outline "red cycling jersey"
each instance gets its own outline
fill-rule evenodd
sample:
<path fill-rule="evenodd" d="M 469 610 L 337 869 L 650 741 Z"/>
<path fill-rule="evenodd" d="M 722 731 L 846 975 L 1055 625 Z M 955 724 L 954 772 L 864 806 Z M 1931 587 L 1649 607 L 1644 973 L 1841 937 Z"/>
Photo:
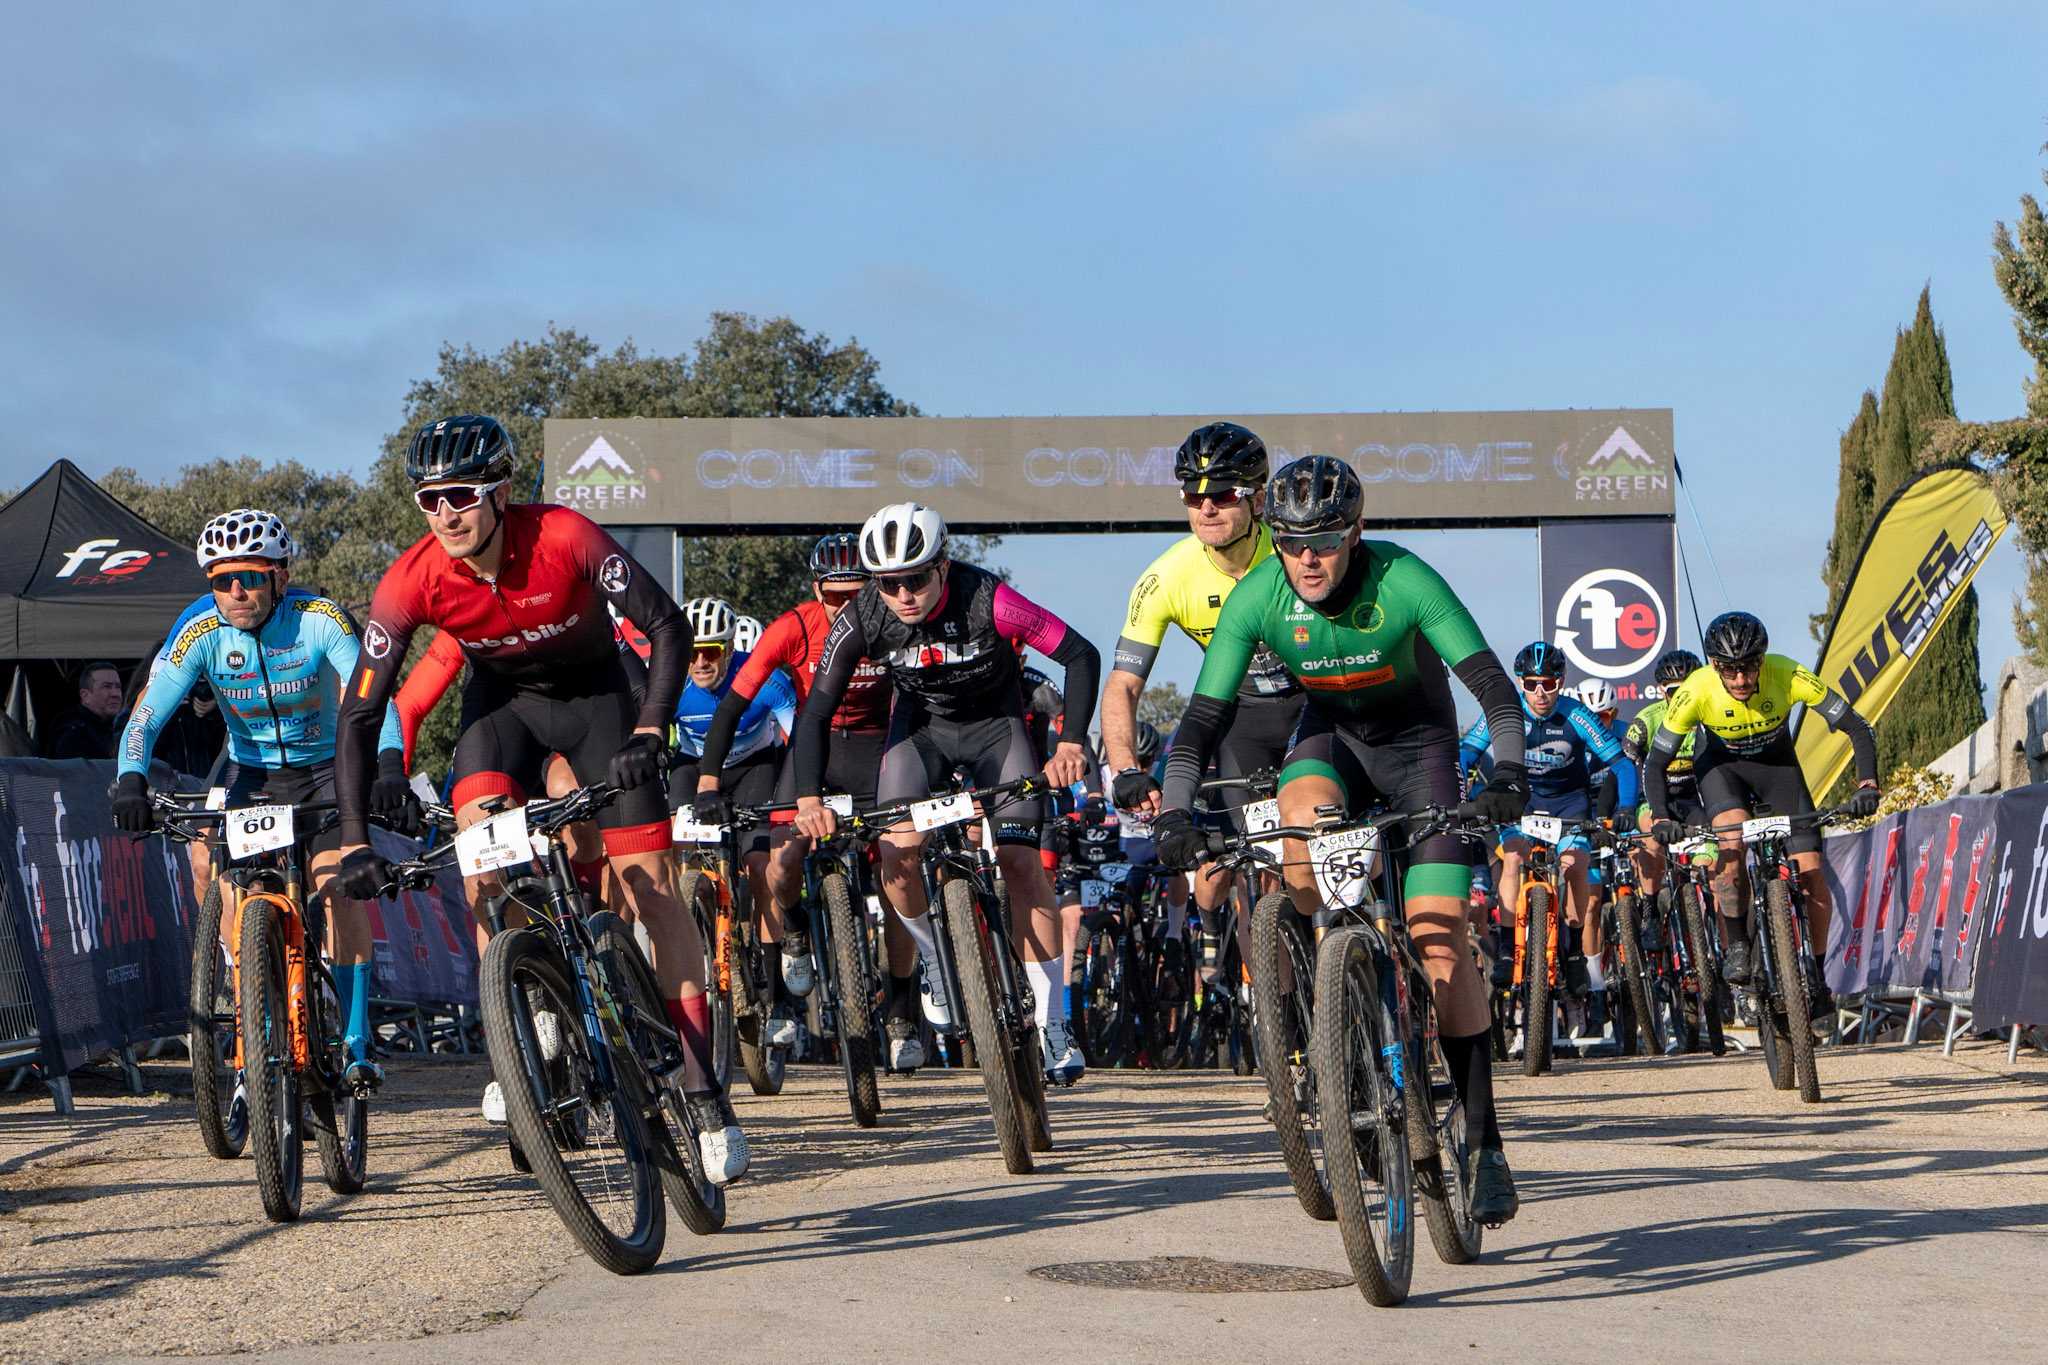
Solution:
<path fill-rule="evenodd" d="M 508 505 L 500 532 L 505 547 L 495 580 L 485 580 L 465 561 L 453 560 L 430 532 L 399 557 L 378 584 L 364 628 L 360 670 L 345 689 L 337 722 L 336 782 L 343 842 L 366 843 L 365 814 L 376 729 L 416 629 L 430 624 L 453 636 L 475 675 L 489 675 L 520 692 L 567 697 L 588 695 L 618 673 L 619 653 L 606 601 L 645 629 L 653 650 L 639 726 L 665 729 L 681 692 L 692 633 L 686 618 L 670 596 L 605 530 L 570 508 L 537 504 Z"/>
<path fill-rule="evenodd" d="M 750 702 L 761 690 L 776 667 L 788 668 L 800 703 L 808 696 L 831 622 L 822 603 L 812 600 L 801 603 L 769 624 L 731 687 Z M 831 722 L 834 728 L 858 731 L 879 731 L 887 728 L 891 691 L 886 665 L 876 661 L 863 661 L 849 682 Z"/>

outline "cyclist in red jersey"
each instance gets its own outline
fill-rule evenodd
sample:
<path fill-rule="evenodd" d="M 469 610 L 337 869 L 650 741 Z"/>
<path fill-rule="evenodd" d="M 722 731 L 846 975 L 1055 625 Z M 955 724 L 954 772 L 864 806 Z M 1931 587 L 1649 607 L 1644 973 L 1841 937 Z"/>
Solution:
<path fill-rule="evenodd" d="M 778 667 L 790 673 L 800 703 L 810 695 L 819 658 L 832 623 L 858 595 L 869 574 L 860 561 L 857 534 L 844 532 L 822 536 L 809 556 L 814 597 L 771 621 L 714 716 L 706 736 L 696 804 L 696 819 L 719 824 L 726 818 L 719 776 L 740 718 Z M 849 794 L 860 808 L 872 807 L 888 721 L 891 689 L 886 666 L 870 660 L 857 665 L 829 725 L 825 781 L 828 791 Z M 777 831 L 767 881 L 773 912 L 780 915 L 783 982 L 793 995 L 806 996 L 812 988 L 808 912 L 801 902 L 805 860 L 812 846 L 811 838 L 791 828 Z M 894 915 L 885 917 L 885 939 L 891 973 L 907 978 L 915 968 L 915 945 Z M 904 1030 L 902 1038 L 892 1034 L 888 1064 L 892 1071 L 913 1071 L 925 1061 L 921 1039 Z M 780 804 L 795 801 L 796 777 L 790 751 L 786 752 L 774 799 Z"/>
<path fill-rule="evenodd" d="M 547 755 L 562 753 L 579 782 L 609 781 L 623 792 L 598 818 L 603 844 L 636 918 L 647 929 L 669 1018 L 685 1042 L 684 1091 L 703 1130 L 700 1146 L 709 1177 L 722 1184 L 745 1171 L 747 1145 L 709 1063 L 709 1009 L 703 993 L 703 949 L 693 921 L 676 901 L 666 797 L 659 780 L 667 722 L 681 690 L 691 640 L 688 622 L 669 594 L 599 526 L 566 507 L 510 503 L 507 488 L 514 454 L 510 436 L 490 417 L 462 416 L 426 425 L 415 436 L 406 466 L 430 530 L 387 571 L 373 595 L 358 674 L 346 686 L 337 724 L 337 787 L 347 886 L 374 891 L 388 879 L 389 865 L 367 845 L 365 815 L 375 728 L 416 629 L 431 624 L 455 637 L 470 666 L 453 766 L 456 823 L 464 828 L 484 818 L 491 797 L 521 801 L 540 788 Z M 636 714 L 606 603 L 643 627 L 652 646 L 644 698 Z M 468 878 L 471 901 L 495 888 L 495 877 Z"/>

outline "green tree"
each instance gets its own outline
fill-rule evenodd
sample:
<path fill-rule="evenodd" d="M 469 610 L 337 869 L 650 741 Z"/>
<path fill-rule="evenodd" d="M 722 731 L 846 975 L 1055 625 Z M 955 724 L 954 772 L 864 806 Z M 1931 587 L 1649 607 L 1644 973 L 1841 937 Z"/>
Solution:
<path fill-rule="evenodd" d="M 1835 535 L 1823 576 L 1829 587 L 1829 617 L 1838 606 L 1870 526 L 1889 498 L 1914 477 L 1938 423 L 1955 419 L 1952 374 L 1943 337 L 1933 318 L 1929 291 L 1923 287 L 1911 326 L 1898 330 L 1892 357 L 1874 415 L 1869 392 L 1843 439 Z M 1920 765 L 1937 756 L 1984 721 L 1978 648 L 1979 609 L 1974 587 L 1966 590 L 1949 619 L 1924 647 L 1913 670 L 1876 725 L 1881 773 L 1903 764 Z"/>
<path fill-rule="evenodd" d="M 1137 719 L 1152 724 L 1160 733 L 1163 739 L 1171 739 L 1190 700 L 1173 682 L 1148 685 L 1140 694 L 1137 711 Z"/>

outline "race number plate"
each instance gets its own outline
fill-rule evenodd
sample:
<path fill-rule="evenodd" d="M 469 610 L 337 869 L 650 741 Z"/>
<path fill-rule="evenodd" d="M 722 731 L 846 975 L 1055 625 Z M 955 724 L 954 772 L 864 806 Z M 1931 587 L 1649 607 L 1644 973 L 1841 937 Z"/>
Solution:
<path fill-rule="evenodd" d="M 1100 879 L 1111 885 L 1121 885 L 1130 874 L 1131 864 L 1123 862 L 1112 862 L 1100 866 L 1096 870 Z"/>
<path fill-rule="evenodd" d="M 1702 856 L 1711 856 L 1718 853 L 1718 841 L 1713 835 L 1698 835 L 1675 844 L 1672 849 L 1674 856 L 1690 859 Z"/>
<path fill-rule="evenodd" d="M 678 810 L 674 815 L 672 822 L 672 839 L 674 843 L 701 845 L 722 843 L 724 836 L 723 825 L 697 823 L 689 811 Z"/>
<path fill-rule="evenodd" d="M 439 801 L 439 796 L 432 784 L 424 774 L 416 772 L 409 777 L 409 786 L 416 798 L 424 804 L 431 804 Z"/>
<path fill-rule="evenodd" d="M 1246 832 L 1250 834 L 1256 834 L 1279 828 L 1281 823 L 1277 799 L 1269 798 L 1249 803 L 1243 808 Z M 1254 841 L 1257 846 L 1277 859 L 1283 856 L 1283 841 L 1275 839 Z"/>
<path fill-rule="evenodd" d="M 1080 883 L 1081 903 L 1084 908 L 1094 908 L 1099 906 L 1110 891 L 1109 883 L 1103 880 L 1089 878 Z"/>
<path fill-rule="evenodd" d="M 1378 831 L 1368 828 L 1340 832 L 1316 837 L 1308 840 L 1308 850 L 1319 894 L 1326 904 L 1356 908 L 1368 897 L 1378 849 Z"/>
<path fill-rule="evenodd" d="M 854 813 L 853 799 L 850 794 L 841 793 L 824 796 L 824 805 L 842 819 L 850 818 Z"/>
<path fill-rule="evenodd" d="M 458 865 L 464 875 L 475 875 L 528 862 L 532 855 L 532 847 L 525 810 L 522 806 L 498 812 L 458 834 L 455 839 Z"/>
<path fill-rule="evenodd" d="M 289 805 L 263 805 L 229 811 L 226 818 L 226 839 L 230 858 L 238 860 L 291 845 L 294 838 L 294 808 Z"/>
<path fill-rule="evenodd" d="M 1539 815 L 1525 815 L 1519 822 L 1519 826 L 1523 833 L 1530 837 L 1556 844 L 1563 836 L 1564 822 L 1560 817 Z"/>
<path fill-rule="evenodd" d="M 204 808 L 209 811 L 223 811 L 227 808 L 227 787 L 216 786 L 209 789 L 205 798 Z"/>
<path fill-rule="evenodd" d="M 974 815 L 974 802 L 968 793 L 957 793 L 951 796 L 912 803 L 910 810 L 913 827 L 919 832 L 927 832 L 971 819 Z"/>
<path fill-rule="evenodd" d="M 1742 836 L 1745 843 L 1753 843 L 1772 835 L 1789 836 L 1792 829 L 1791 817 L 1786 815 L 1775 815 L 1746 819 L 1742 825 Z"/>

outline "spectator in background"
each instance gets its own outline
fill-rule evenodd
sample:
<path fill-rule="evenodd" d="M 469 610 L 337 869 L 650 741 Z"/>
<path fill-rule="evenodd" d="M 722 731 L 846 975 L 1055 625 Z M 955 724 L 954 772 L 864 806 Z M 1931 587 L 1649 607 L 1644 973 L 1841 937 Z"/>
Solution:
<path fill-rule="evenodd" d="M 182 774 L 202 780 L 208 777 L 220 755 L 227 730 L 209 680 L 199 679 L 158 737 L 154 755 Z"/>
<path fill-rule="evenodd" d="M 117 666 L 111 662 L 96 661 L 85 666 L 78 676 L 79 705 L 59 718 L 52 730 L 47 757 L 54 759 L 81 758 L 111 760 L 115 755 L 117 732 L 115 721 L 122 709 L 123 695 L 121 676 Z"/>

